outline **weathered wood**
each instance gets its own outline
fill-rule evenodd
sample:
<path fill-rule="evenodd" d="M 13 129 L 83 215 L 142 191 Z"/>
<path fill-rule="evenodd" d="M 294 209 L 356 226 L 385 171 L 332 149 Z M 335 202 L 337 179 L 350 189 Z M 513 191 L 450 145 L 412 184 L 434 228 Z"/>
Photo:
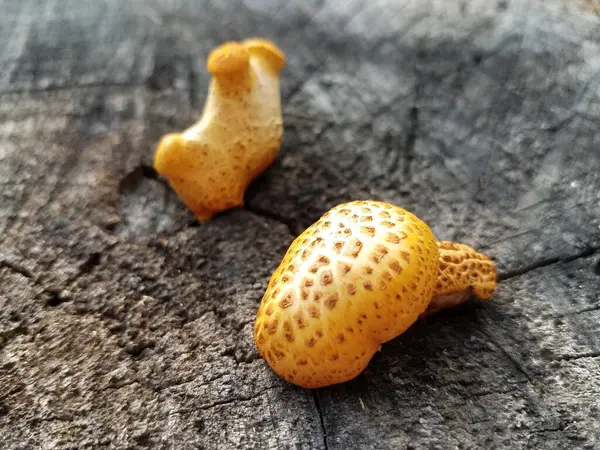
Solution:
<path fill-rule="evenodd" d="M 568 449 L 600 447 L 600 133 L 600 19 L 571 1 L 317 1 L 173 2 L 11 1 L 0 1 L 0 300 L 0 438 L 5 448 L 128 447 L 223 448 L 529 448 Z M 413 211 L 429 223 L 438 238 L 463 241 L 495 257 L 504 280 L 491 303 L 470 304 L 426 318 L 378 352 L 364 374 L 344 385 L 313 391 L 296 388 L 280 380 L 259 357 L 252 342 L 252 321 L 267 281 L 294 236 L 334 204 L 360 198 L 384 199 Z M 204 65 L 209 50 L 221 42 L 255 35 L 272 38 L 286 51 L 289 63 L 282 73 L 286 141 L 277 162 L 250 187 L 244 209 L 229 211 L 200 227 L 150 167 L 154 145 L 164 132 L 187 127 L 201 111 L 208 80 Z"/>

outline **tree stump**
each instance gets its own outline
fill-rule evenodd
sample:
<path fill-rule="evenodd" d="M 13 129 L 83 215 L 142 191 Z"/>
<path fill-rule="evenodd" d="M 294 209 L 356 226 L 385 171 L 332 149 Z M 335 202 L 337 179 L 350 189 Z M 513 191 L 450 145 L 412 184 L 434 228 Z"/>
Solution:
<path fill-rule="evenodd" d="M 0 433 L 3 448 L 204 448 L 309 449 L 500 448 L 565 449 L 600 448 L 600 19 L 572 0 L 262 1 L 228 2 L 73 0 L 43 2 L 1 0 L 0 7 Z M 303 390 L 281 380 L 259 356 L 252 341 L 253 320 L 268 279 L 294 237 L 334 204 L 357 199 L 385 200 L 414 212 L 431 226 L 438 239 L 461 241 L 491 255 L 498 264 L 501 282 L 492 302 L 472 303 L 419 320 L 408 332 L 382 347 L 363 374 L 351 382 L 318 390 Z M 255 36 L 273 39 L 289 58 L 281 75 L 285 141 L 277 160 L 248 190 L 244 205 L 200 226 L 151 166 L 154 147 L 163 133 L 184 129 L 199 118 L 210 79 L 204 65 L 209 51 L 221 42 Z"/>

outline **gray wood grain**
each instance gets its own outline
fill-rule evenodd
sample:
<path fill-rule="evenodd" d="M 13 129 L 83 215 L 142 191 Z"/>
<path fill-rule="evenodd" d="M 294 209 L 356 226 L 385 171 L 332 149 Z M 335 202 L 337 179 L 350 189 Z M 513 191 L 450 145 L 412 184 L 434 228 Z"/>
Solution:
<path fill-rule="evenodd" d="M 600 447 L 600 149 L 600 18 L 571 1 L 291 1 L 200 2 L 186 1 L 5 1 L 0 1 L 0 439 L 4 448 L 296 448 L 345 449 L 459 448 L 556 449 Z M 350 383 L 310 392 L 284 383 L 261 361 L 252 342 L 252 323 L 265 285 L 293 237 L 336 203 L 362 198 L 385 200 L 407 208 L 428 222 L 439 239 L 459 240 L 491 254 L 498 264 L 503 281 L 491 303 L 466 305 L 421 320 L 399 338 L 383 346 L 364 373 Z M 200 227 L 151 167 L 153 149 L 161 134 L 189 126 L 200 114 L 207 89 L 206 55 L 218 43 L 255 35 L 271 38 L 285 50 L 289 61 L 281 76 L 286 140 L 276 163 L 248 189 L 245 208 L 229 211 Z"/>

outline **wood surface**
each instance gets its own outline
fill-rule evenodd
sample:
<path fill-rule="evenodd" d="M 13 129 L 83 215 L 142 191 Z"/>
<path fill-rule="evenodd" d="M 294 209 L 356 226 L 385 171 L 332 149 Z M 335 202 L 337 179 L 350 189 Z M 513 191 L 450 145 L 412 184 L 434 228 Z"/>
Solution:
<path fill-rule="evenodd" d="M 244 1 L 0 0 L 0 443 L 1 448 L 411 449 L 600 449 L 600 18 L 573 0 Z M 294 237 L 332 206 L 344 201 L 367 198 L 388 201 L 410 210 L 429 223 L 438 239 L 463 241 L 495 258 L 502 280 L 492 302 L 472 303 L 422 319 L 403 335 L 382 347 L 363 374 L 348 384 L 308 391 L 285 383 L 260 358 L 251 339 L 254 316 L 268 279 Z M 231 210 L 200 226 L 164 182 L 151 168 L 153 150 L 162 133 L 188 128 L 201 114 L 209 80 L 204 64 L 209 51 L 224 41 L 254 36 L 273 38 L 289 58 L 281 76 L 286 141 L 277 160 L 248 190 L 244 208 Z"/>

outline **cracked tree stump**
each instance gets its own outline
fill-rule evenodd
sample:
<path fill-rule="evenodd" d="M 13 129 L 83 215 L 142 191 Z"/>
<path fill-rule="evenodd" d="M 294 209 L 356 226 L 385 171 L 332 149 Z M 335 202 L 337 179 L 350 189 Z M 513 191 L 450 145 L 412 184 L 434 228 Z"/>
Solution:
<path fill-rule="evenodd" d="M 304 448 L 308 449 L 497 448 L 567 449 L 600 447 L 600 55 L 600 19 L 571 0 L 290 1 L 203 2 L 25 1 L 1 0 L 0 26 L 0 437 L 3 448 Z M 471 303 L 420 320 L 403 335 L 384 346 L 361 376 L 345 384 L 310 392 L 285 383 L 260 359 L 252 341 L 252 321 L 269 278 L 294 236 L 338 202 L 367 198 L 388 201 L 410 210 L 429 223 L 438 239 L 462 241 L 494 257 L 503 280 L 491 303 Z M 161 178 L 150 169 L 154 146 L 163 133 L 188 127 L 200 113 L 209 79 L 204 66 L 208 51 L 221 42 L 256 35 L 272 39 L 287 52 L 288 63 L 281 75 L 286 140 L 277 161 L 247 191 L 245 208 L 228 211 L 200 227 Z"/>

